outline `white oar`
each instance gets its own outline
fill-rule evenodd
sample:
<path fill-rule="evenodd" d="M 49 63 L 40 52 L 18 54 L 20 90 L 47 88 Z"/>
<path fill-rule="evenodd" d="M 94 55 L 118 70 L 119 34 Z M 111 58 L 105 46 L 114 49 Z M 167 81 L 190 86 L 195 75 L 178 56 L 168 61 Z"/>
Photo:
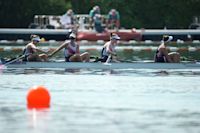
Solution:
<path fill-rule="evenodd" d="M 107 59 L 105 63 L 103 64 L 106 65 L 112 65 L 109 63 L 111 60 L 112 55 L 110 54 Z"/>
<path fill-rule="evenodd" d="M 25 55 L 23 55 L 19 57 L 4 64 L 5 65 L 7 65 L 15 62 L 25 57 Z"/>

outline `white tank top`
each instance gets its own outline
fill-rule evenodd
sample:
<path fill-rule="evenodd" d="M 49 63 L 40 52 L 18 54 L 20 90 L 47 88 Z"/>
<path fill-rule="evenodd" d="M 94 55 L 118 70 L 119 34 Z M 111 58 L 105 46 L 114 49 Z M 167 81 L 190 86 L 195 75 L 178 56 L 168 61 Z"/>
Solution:
<path fill-rule="evenodd" d="M 68 57 L 75 54 L 77 51 L 76 52 L 77 49 L 77 45 L 78 47 L 77 43 L 74 42 L 74 47 L 71 42 L 68 42 L 68 46 L 65 48 L 64 53 L 65 57 Z"/>
<path fill-rule="evenodd" d="M 106 43 L 102 52 L 102 55 L 105 56 L 109 56 L 109 52 L 108 51 L 114 52 L 115 50 L 115 46 L 110 44 L 112 43 L 111 42 L 107 42 L 109 43 Z"/>
<path fill-rule="evenodd" d="M 36 49 L 36 46 L 34 44 L 30 43 L 27 45 L 26 45 L 24 53 L 24 55 L 28 56 L 29 55 L 33 54 L 34 53 L 33 49 Z M 31 44 L 31 48 L 28 49 L 28 48 Z"/>

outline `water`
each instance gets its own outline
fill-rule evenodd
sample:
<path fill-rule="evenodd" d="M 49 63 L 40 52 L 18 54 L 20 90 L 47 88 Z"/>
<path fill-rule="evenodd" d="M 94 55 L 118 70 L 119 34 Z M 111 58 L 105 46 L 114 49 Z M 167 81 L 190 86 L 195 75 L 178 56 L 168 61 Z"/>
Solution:
<path fill-rule="evenodd" d="M 2 70 L 0 77 L 0 132 L 13 133 L 42 133 L 46 132 L 51 133 L 60 132 L 81 133 L 85 132 L 90 133 L 131 133 L 135 132 L 140 133 L 167 133 L 171 132 L 180 133 L 200 133 L 200 109 L 199 105 L 200 101 L 200 76 L 200 70 L 130 70 L 66 70 L 58 69 L 54 70 L 42 69 L 28 69 L 24 70 L 18 69 Z M 48 88 L 51 95 L 51 108 L 43 110 L 29 110 L 26 106 L 26 96 L 29 89 L 36 85 L 42 85 Z"/>

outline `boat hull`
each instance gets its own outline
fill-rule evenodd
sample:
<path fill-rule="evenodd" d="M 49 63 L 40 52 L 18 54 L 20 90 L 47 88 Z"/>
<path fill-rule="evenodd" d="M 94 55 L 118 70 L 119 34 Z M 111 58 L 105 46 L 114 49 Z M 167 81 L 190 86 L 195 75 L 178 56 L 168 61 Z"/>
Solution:
<path fill-rule="evenodd" d="M 69 62 L 71 63 L 67 62 L 23 62 L 21 63 L 17 63 L 6 65 L 7 68 L 55 68 L 74 69 L 200 69 L 200 64 L 196 63 L 147 63 L 143 62 L 137 63 L 111 63 L 107 64 L 103 63 L 93 63 Z"/>

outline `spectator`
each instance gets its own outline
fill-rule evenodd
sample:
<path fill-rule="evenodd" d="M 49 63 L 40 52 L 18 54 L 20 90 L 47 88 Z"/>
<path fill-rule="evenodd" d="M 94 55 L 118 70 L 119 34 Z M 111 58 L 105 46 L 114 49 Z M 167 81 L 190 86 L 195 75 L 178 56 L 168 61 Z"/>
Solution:
<path fill-rule="evenodd" d="M 75 22 L 74 13 L 72 9 L 69 9 L 65 14 L 61 16 L 60 20 L 61 26 L 62 28 L 76 30 L 77 29 L 77 25 L 76 27 Z"/>
<path fill-rule="evenodd" d="M 95 31 L 99 33 L 101 33 L 105 30 L 104 29 L 102 25 L 102 16 L 99 14 L 95 14 L 94 19 L 93 17 Z"/>
<path fill-rule="evenodd" d="M 100 7 L 98 6 L 94 6 L 92 10 L 90 10 L 89 15 L 90 19 L 89 17 L 90 24 L 90 28 L 93 28 L 94 19 L 96 14 L 100 14 Z"/>
<path fill-rule="evenodd" d="M 120 27 L 120 17 L 119 12 L 115 9 L 111 9 L 108 14 L 108 20 L 107 25 L 108 29 L 116 29 L 114 28 L 119 29 Z"/>
<path fill-rule="evenodd" d="M 100 10 L 99 6 L 94 6 L 92 10 L 91 9 L 89 15 L 92 19 L 95 15 L 96 14 L 100 14 Z"/>

